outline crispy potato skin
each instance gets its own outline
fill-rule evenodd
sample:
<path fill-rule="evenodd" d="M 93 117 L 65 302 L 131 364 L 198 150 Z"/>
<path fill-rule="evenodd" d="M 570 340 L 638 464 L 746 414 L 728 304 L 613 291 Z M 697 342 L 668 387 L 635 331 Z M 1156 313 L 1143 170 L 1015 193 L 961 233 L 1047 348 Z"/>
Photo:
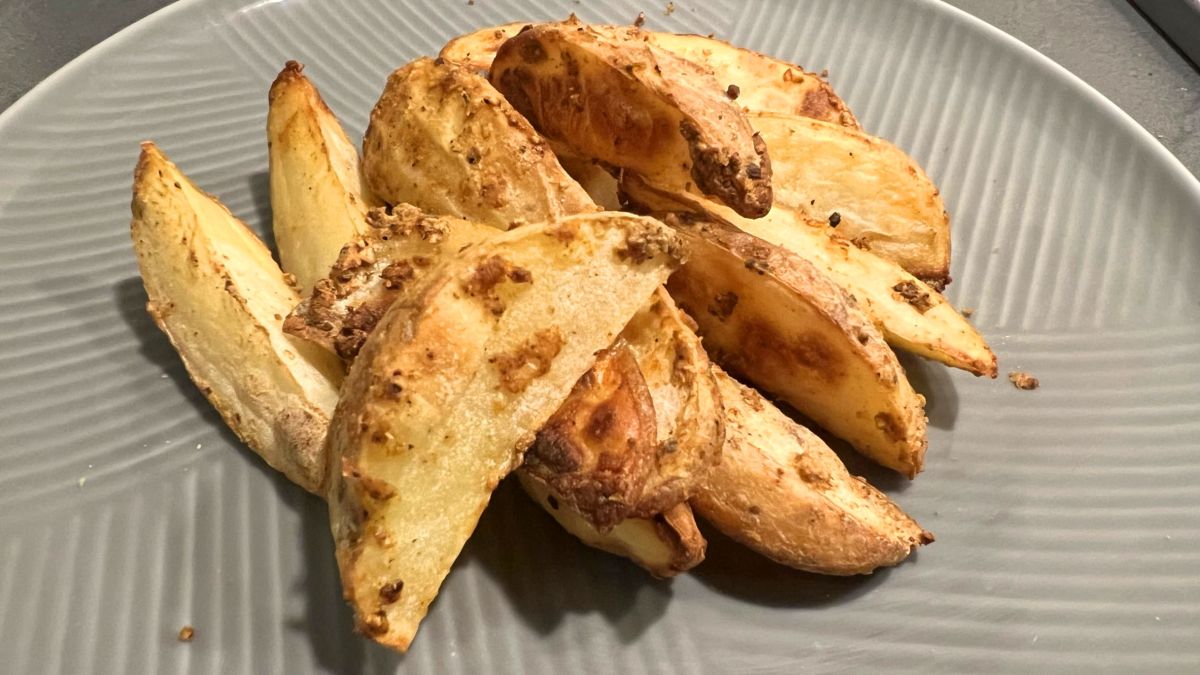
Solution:
<path fill-rule="evenodd" d="M 540 432 L 522 470 L 548 487 L 564 507 L 577 512 L 601 535 L 629 517 L 652 518 L 689 499 L 719 459 L 724 433 L 719 397 L 706 354 L 688 321 L 663 289 L 657 290 L 654 299 L 628 323 L 614 347 L 601 354 L 595 367 L 578 382 L 570 397 Z"/>
<path fill-rule="evenodd" d="M 743 215 L 755 217 L 765 214 L 771 206 L 771 166 L 765 144 L 755 135 L 741 110 L 728 101 L 709 71 L 639 40 L 619 35 L 606 35 L 574 20 L 559 24 L 538 24 L 522 30 L 499 47 L 488 78 L 539 131 L 577 157 L 597 159 L 638 173 L 649 181 L 667 189 L 693 189 L 716 198 Z"/>
<path fill-rule="evenodd" d="M 740 48 L 721 40 L 706 36 L 649 31 L 630 26 L 612 26 L 592 25 L 593 29 L 604 34 L 640 39 L 652 45 L 710 69 L 722 91 L 729 91 L 729 85 L 737 86 L 736 104 L 749 111 L 800 115 L 859 129 L 859 124 L 846 104 L 823 78 L 800 67 L 751 50 Z M 461 63 L 481 72 L 490 69 L 495 53 L 506 40 L 520 31 L 528 22 L 517 22 L 483 29 L 457 37 L 446 44 L 440 52 L 441 58 Z"/>
<path fill-rule="evenodd" d="M 401 204 L 391 208 L 374 207 L 367 213 L 367 232 L 346 244 L 324 279 L 317 281 L 311 294 L 295 307 L 283 323 L 284 331 L 318 345 L 335 354 L 348 366 L 386 311 L 397 301 L 411 302 L 420 295 L 436 268 L 467 246 L 485 241 L 499 232 L 493 228 L 456 218 L 432 216 L 409 204 Z"/>
<path fill-rule="evenodd" d="M 689 262 L 669 279 L 667 288 L 682 308 L 697 321 L 706 348 L 714 361 L 782 399 L 877 462 L 913 478 L 921 470 L 927 442 L 923 399 L 914 391 L 877 329 L 846 293 L 809 262 L 762 240 L 723 224 L 672 216 L 667 219 L 686 237 L 690 252 Z"/>
<path fill-rule="evenodd" d="M 704 560 L 707 543 L 700 532 L 690 506 L 686 502 L 678 504 L 655 516 L 627 518 L 618 523 L 609 531 L 601 532 L 578 512 L 563 507 L 561 496 L 527 472 L 521 471 L 518 475 L 522 486 L 534 501 L 540 505 L 565 529 L 586 545 L 629 559 L 659 578 L 669 578 L 691 569 Z"/>
<path fill-rule="evenodd" d="M 520 464 L 525 447 L 594 362 L 594 352 L 608 345 L 679 261 L 681 247 L 676 235 L 656 221 L 631 215 L 606 213 L 573 217 L 551 224 L 523 227 L 474 246 L 440 270 L 412 306 L 393 304 L 366 341 L 347 378 L 328 436 L 331 469 L 330 514 L 345 596 L 355 608 L 358 628 L 376 641 L 400 650 L 407 649 L 423 616 L 501 478 Z M 503 311 L 496 313 L 495 299 L 503 301 Z"/>
<path fill-rule="evenodd" d="M 537 439 L 526 454 L 522 473 L 545 484 L 555 494 L 562 507 L 578 512 L 600 532 L 607 532 L 628 516 L 641 497 L 653 465 L 656 448 L 655 408 L 634 353 L 619 339 L 615 344 L 598 355 L 594 366 L 576 384 L 564 403 L 538 432 Z"/>
<path fill-rule="evenodd" d="M 341 376 L 337 361 L 322 351 L 292 340 L 281 331 L 282 318 L 299 299 L 261 241 L 214 198 L 200 191 L 152 142 L 145 143 L 134 176 L 131 235 L 149 300 L 147 310 L 178 351 L 193 381 L 240 439 L 272 466 L 309 491 L 321 493 L 327 471 L 322 447 L 328 420 L 336 402 Z"/>
<path fill-rule="evenodd" d="M 301 292 L 309 292 L 317 280 L 325 277 L 343 245 L 365 230 L 365 218 L 369 200 L 364 196 L 357 151 L 315 87 L 302 72 L 304 66 L 289 60 L 270 88 L 267 129 L 270 166 L 270 185 L 274 234 L 283 268 L 296 276 Z"/>
<path fill-rule="evenodd" d="M 775 170 L 774 185 L 777 203 L 829 224 L 832 213 L 838 213 L 836 234 L 896 263 L 914 275 L 941 288 L 949 281 L 951 248 L 950 219 L 938 189 L 918 164 L 893 144 L 855 129 L 790 115 L 759 113 L 749 117 L 771 150 Z"/>
<path fill-rule="evenodd" d="M 896 347 L 981 376 L 997 377 L 996 357 L 978 331 L 939 292 L 894 263 L 832 234 L 827 224 L 778 205 L 762 219 L 747 219 L 716 203 L 683 194 L 667 194 L 649 189 L 636 181 L 625 181 L 624 193 L 638 208 L 652 212 L 662 218 L 672 212 L 693 213 L 741 230 L 776 245 L 809 262 L 855 298 L 858 305 L 878 326 L 888 343 Z"/>
<path fill-rule="evenodd" d="M 599 210 L 583 190 L 565 173 L 547 143 L 485 78 L 457 63 L 421 58 L 393 72 L 372 112 L 370 124 L 364 137 L 363 170 L 367 183 L 376 196 L 389 204 L 410 203 L 430 213 L 460 217 L 505 230 L 522 222 L 541 222 L 563 216 Z"/>
<path fill-rule="evenodd" d="M 816 573 L 839 575 L 863 574 L 903 561 L 913 549 L 934 539 L 884 495 L 860 478 L 850 475 L 836 454 L 814 434 L 792 420 L 756 391 L 740 384 L 719 369 L 716 374 L 725 407 L 726 439 L 722 462 L 710 473 L 704 488 L 691 500 L 694 510 L 723 533 L 781 564 Z"/>

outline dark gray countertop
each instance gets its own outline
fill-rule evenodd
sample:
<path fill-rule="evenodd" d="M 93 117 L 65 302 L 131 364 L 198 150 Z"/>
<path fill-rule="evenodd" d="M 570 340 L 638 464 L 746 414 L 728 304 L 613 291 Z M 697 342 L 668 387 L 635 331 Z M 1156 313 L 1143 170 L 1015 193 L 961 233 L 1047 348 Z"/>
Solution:
<path fill-rule="evenodd" d="M 1047 55 L 1095 87 L 1162 141 L 1195 174 L 1200 175 L 1200 74 L 1125 0 L 950 0 L 953 4 L 1005 31 Z M 78 54 L 131 23 L 170 2 L 166 0 L 0 0 L 0 110 L 8 107 L 27 90 Z"/>

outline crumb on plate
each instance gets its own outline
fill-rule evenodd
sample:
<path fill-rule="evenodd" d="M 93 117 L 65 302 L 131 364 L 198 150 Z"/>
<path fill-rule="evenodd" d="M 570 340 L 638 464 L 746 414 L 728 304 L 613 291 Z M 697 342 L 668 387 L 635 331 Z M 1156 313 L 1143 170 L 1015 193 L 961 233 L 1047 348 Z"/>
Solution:
<path fill-rule="evenodd" d="M 1008 377 L 1015 387 L 1022 390 L 1032 390 L 1037 389 L 1040 385 L 1039 379 L 1023 371 L 1011 371 Z"/>

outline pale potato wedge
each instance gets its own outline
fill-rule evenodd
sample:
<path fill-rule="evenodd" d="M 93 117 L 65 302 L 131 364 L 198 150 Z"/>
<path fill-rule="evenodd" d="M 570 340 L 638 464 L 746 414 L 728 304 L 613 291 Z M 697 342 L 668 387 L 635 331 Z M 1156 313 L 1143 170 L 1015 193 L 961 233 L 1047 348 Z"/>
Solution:
<path fill-rule="evenodd" d="M 889 142 L 847 127 L 790 115 L 758 113 L 749 118 L 770 149 L 774 171 L 773 185 L 777 204 L 805 213 L 836 227 L 836 234 L 895 262 L 914 275 L 940 288 L 949 281 L 951 247 L 950 220 L 937 187 L 914 160 Z"/>
<path fill-rule="evenodd" d="M 722 223 L 706 221 L 686 214 L 666 216 L 689 243 L 689 262 L 671 277 L 667 287 L 680 306 L 698 323 L 705 348 L 714 361 L 782 399 L 872 459 L 912 478 L 921 470 L 927 442 L 923 398 L 913 390 L 897 360 L 870 319 L 845 292 L 809 262 L 781 248 Z"/>
<path fill-rule="evenodd" d="M 647 518 L 628 518 L 618 523 L 609 531 L 601 532 L 577 512 L 563 507 L 561 500 L 546 484 L 521 471 L 517 474 L 524 490 L 566 530 L 587 545 L 631 560 L 657 577 L 669 578 L 691 569 L 704 560 L 707 544 L 696 524 L 692 510 L 686 502 L 678 504 L 659 515 Z"/>
<path fill-rule="evenodd" d="M 718 85 L 732 96 L 738 105 L 749 111 L 770 112 L 799 115 L 843 125 L 852 128 L 859 128 L 859 124 L 846 104 L 823 78 L 800 67 L 755 51 L 741 48 L 712 37 L 651 31 L 629 26 L 608 26 L 592 25 L 594 29 L 603 33 L 620 35 L 643 40 L 654 46 L 711 69 Z M 488 71 L 500 45 L 531 22 L 517 22 L 482 29 L 457 37 L 444 46 L 440 54 L 442 58 L 462 63 L 478 71 Z"/>
<path fill-rule="evenodd" d="M 785 249 L 811 263 L 850 294 L 877 326 L 891 346 L 982 376 L 997 377 L 996 357 L 975 327 L 936 290 L 904 270 L 895 263 L 833 235 L 826 223 L 813 221 L 810 217 L 777 205 L 764 218 L 748 219 L 719 204 L 684 194 L 669 195 L 652 190 L 636 181 L 626 181 L 626 195 L 640 207 L 660 214 L 679 210 L 701 214 L 707 219 L 723 222 Z"/>
<path fill-rule="evenodd" d="M 290 286 L 263 243 L 216 199 L 198 189 L 153 143 L 145 143 L 134 175 L 131 232 L 142 278 L 149 298 L 147 310 L 181 356 L 191 378 L 241 440 L 268 463 L 306 490 L 321 493 L 327 472 L 323 446 L 327 424 L 336 403 L 341 376 L 339 364 L 331 355 L 283 334 L 282 319 L 300 299 L 296 289 Z"/>
<path fill-rule="evenodd" d="M 344 244 L 364 231 L 368 199 L 364 197 L 357 151 L 315 87 L 302 72 L 303 65 L 289 60 L 270 88 L 267 129 L 270 167 L 269 175 L 274 235 L 283 270 L 295 275 L 302 294 L 310 291 L 317 280 L 325 277 Z"/>
<path fill-rule="evenodd" d="M 704 488 L 691 499 L 694 510 L 723 533 L 781 564 L 816 573 L 840 575 L 867 574 L 880 567 L 894 565 L 905 559 L 915 547 L 932 542 L 934 538 L 883 494 L 862 479 L 850 474 L 835 453 L 811 431 L 796 423 L 755 390 L 742 385 L 717 368 L 716 376 L 725 407 L 726 437 L 722 462 L 710 473 Z"/>
<path fill-rule="evenodd" d="M 574 20 L 562 23 L 530 25 L 502 44 L 497 52 L 488 79 L 541 133 L 576 157 L 599 160 L 635 172 L 662 189 L 693 191 L 711 196 L 749 218 L 764 215 L 771 206 L 771 166 L 764 143 L 754 133 L 742 111 L 730 101 L 707 70 L 637 39 L 603 33 Z"/>
<path fill-rule="evenodd" d="M 598 210 L 582 188 L 565 173 L 547 143 L 486 79 L 459 64 L 420 58 L 393 72 L 372 112 L 370 125 L 364 137 L 363 170 L 368 186 L 378 198 L 390 204 L 409 203 L 433 214 L 455 216 L 502 229 L 524 222 L 543 222 L 567 215 Z"/>
<path fill-rule="evenodd" d="M 565 218 L 556 223 L 523 227 L 471 247 L 442 267 L 413 305 L 395 303 L 367 339 L 346 380 L 329 433 L 331 475 L 330 514 L 345 596 L 354 608 L 359 629 L 377 641 L 402 651 L 408 648 L 420 622 L 499 481 L 521 463 L 522 454 L 539 429 L 566 398 L 573 384 L 594 364 L 595 352 L 609 345 L 680 260 L 679 237 L 653 219 L 608 213 Z"/>

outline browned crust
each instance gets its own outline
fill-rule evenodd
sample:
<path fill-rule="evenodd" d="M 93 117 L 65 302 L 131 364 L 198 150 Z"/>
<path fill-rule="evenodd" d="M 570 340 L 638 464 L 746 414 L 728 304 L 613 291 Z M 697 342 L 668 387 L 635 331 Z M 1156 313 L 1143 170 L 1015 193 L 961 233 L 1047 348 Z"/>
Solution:
<path fill-rule="evenodd" d="M 620 340 L 614 346 L 600 353 L 593 368 L 577 382 L 570 396 L 538 433 L 537 439 L 527 453 L 523 467 L 531 476 L 545 483 L 571 508 L 578 512 L 602 533 L 627 517 L 640 498 L 653 465 L 656 437 L 655 412 L 650 393 L 633 352 Z"/>
<path fill-rule="evenodd" d="M 606 34 L 573 20 L 559 24 L 539 24 L 528 27 L 501 45 L 492 64 L 490 80 L 535 127 L 549 138 L 569 147 L 573 153 L 643 173 L 652 181 L 670 181 L 676 188 L 687 184 L 718 198 L 743 215 L 757 218 L 771 208 L 771 168 L 765 145 L 758 140 L 741 110 L 726 98 L 710 73 L 693 63 L 656 48 L 641 40 L 618 34 Z"/>
<path fill-rule="evenodd" d="M 363 141 L 363 176 L 373 193 L 389 203 L 409 202 L 429 212 L 463 217 L 504 230 L 522 222 L 537 222 L 578 213 L 593 212 L 599 210 L 579 185 L 569 177 L 546 142 L 523 116 L 481 75 L 458 63 L 425 58 L 416 60 L 393 72 L 372 112 Z"/>

